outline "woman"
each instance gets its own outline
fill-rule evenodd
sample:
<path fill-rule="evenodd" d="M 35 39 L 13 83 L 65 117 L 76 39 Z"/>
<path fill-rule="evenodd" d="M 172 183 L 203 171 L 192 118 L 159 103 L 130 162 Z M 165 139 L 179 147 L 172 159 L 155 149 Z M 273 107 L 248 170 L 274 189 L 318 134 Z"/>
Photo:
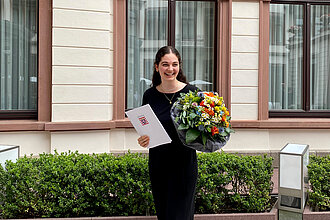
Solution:
<path fill-rule="evenodd" d="M 146 91 L 143 96 L 143 105 L 149 104 L 171 138 L 173 143 L 158 146 L 149 150 L 149 171 L 151 182 L 153 195 L 156 208 L 157 216 L 159 220 L 189 220 L 193 219 L 194 213 L 194 198 L 197 179 L 197 166 L 196 151 L 184 146 L 180 141 L 178 135 L 170 117 L 170 109 L 181 93 L 187 93 L 191 90 L 194 91 L 198 88 L 187 83 L 185 75 L 183 74 L 180 54 L 174 47 L 166 46 L 159 49 L 156 55 L 154 66 L 154 71 L 152 80 L 153 86 Z M 149 136 L 140 136 L 137 142 L 143 147 L 147 147 L 149 143 Z"/>

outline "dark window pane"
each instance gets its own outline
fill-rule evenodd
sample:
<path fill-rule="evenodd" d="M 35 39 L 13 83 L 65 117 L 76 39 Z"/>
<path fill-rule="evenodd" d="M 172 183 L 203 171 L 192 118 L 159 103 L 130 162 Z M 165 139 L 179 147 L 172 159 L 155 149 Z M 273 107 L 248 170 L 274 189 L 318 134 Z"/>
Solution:
<path fill-rule="evenodd" d="M 127 7 L 128 16 L 127 19 L 127 81 L 126 92 L 127 104 L 126 108 L 133 108 L 141 105 L 142 96 L 145 90 L 150 87 L 153 71 L 153 62 L 155 54 L 159 48 L 167 44 L 167 36 L 168 26 L 167 22 L 168 18 L 168 2 L 163 0 L 148 0 L 144 1 L 138 0 L 129 0 Z"/>
<path fill-rule="evenodd" d="M 14 0 L 10 1 L 0 0 L 0 110 L 37 110 L 37 25 L 37 0 Z"/>
<path fill-rule="evenodd" d="M 303 54 L 303 32 L 304 28 L 303 23 L 303 5 L 278 4 L 270 4 L 270 36 L 269 59 L 269 110 L 298 110 L 303 108 L 302 105 Z"/>
<path fill-rule="evenodd" d="M 311 5 L 311 17 L 310 19 L 311 23 L 310 56 L 310 94 L 311 104 L 310 106 L 311 110 L 330 110 L 330 5 Z"/>
<path fill-rule="evenodd" d="M 183 58 L 183 70 L 187 77 L 189 82 L 198 86 L 200 89 L 209 91 L 214 89 L 214 67 L 215 41 L 214 37 L 215 29 L 215 2 L 189 1 L 177 1 L 176 10 L 175 34 L 176 32 L 175 41 L 176 48 L 180 51 Z"/>

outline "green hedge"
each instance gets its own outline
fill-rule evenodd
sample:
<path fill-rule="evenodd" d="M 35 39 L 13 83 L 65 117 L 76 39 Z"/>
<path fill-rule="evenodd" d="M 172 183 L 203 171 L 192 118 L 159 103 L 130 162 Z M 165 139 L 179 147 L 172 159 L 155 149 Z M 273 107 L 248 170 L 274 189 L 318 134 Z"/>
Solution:
<path fill-rule="evenodd" d="M 309 197 L 308 203 L 314 211 L 330 211 L 330 155 L 325 157 L 316 156 L 312 155 L 314 156 L 310 156 L 310 162 L 308 166 L 308 172 L 310 184 Z"/>
<path fill-rule="evenodd" d="M 15 163 L 7 163 L 6 172 L 1 171 L 2 197 L 0 201 L 4 201 L 0 208 L 2 210 L 1 217 L 8 218 L 63 217 L 100 216 L 125 215 L 145 215 L 148 209 L 152 208 L 152 195 L 150 191 L 150 186 L 148 172 L 147 159 L 134 154 L 128 154 L 122 157 L 116 157 L 105 154 L 95 155 L 90 155 L 74 153 L 64 153 L 60 154 L 43 154 L 38 158 L 21 158 Z"/>
<path fill-rule="evenodd" d="M 123 156 L 115 156 L 107 154 L 95 154 L 91 155 L 68 152 L 70 153 L 41 154 L 38 158 L 24 157 L 19 159 L 16 163 L 8 162 L 5 170 L 0 166 L 0 212 L 0 218 L 24 218 L 57 217 L 116 216 L 129 215 L 151 215 L 156 214 L 152 198 L 150 182 L 148 172 L 148 158 L 141 155 L 129 153 Z M 248 156 L 240 157 L 236 155 L 221 153 L 198 154 L 199 176 L 196 197 L 196 213 L 218 213 L 231 211 L 240 212 L 260 212 L 269 208 L 270 192 L 272 188 L 271 176 L 272 172 L 272 157 Z"/>
<path fill-rule="evenodd" d="M 270 195 L 273 185 L 271 178 L 273 173 L 272 162 L 273 158 L 264 156 L 241 156 L 230 154 L 210 153 L 212 154 L 200 154 L 198 158 L 199 168 L 199 175 L 196 198 L 196 213 L 213 213 L 236 212 L 262 212 L 270 208 Z"/>

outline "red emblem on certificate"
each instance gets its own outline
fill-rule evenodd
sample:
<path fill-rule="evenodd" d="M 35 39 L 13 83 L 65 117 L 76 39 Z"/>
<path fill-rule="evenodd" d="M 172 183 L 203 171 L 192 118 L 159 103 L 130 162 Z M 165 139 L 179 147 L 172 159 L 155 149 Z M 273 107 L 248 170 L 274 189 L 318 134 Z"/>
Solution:
<path fill-rule="evenodd" d="M 148 125 L 146 124 L 150 124 L 149 123 L 145 116 L 141 116 L 140 115 L 139 120 L 142 125 L 143 126 Z"/>

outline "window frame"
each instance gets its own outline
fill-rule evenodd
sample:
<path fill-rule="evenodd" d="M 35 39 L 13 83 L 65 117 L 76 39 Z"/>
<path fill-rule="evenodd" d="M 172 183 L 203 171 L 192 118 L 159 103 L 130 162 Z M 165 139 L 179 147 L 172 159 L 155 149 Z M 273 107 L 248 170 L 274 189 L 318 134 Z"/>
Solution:
<path fill-rule="evenodd" d="M 10 119 L 8 117 L 4 119 L 2 117 L 0 120 L 0 131 L 28 131 L 45 130 L 45 123 L 50 122 L 51 118 L 51 95 L 52 53 L 52 0 L 38 0 L 38 59 L 38 100 L 37 115 L 32 118 L 25 115 L 21 116 L 18 114 Z"/>
<path fill-rule="evenodd" d="M 168 15 L 167 22 L 167 35 L 165 34 L 167 38 L 167 45 L 175 47 L 176 21 L 176 3 L 179 2 L 211 2 L 215 4 L 214 25 L 214 55 L 213 60 L 214 58 L 213 70 L 214 68 L 213 75 L 213 85 L 215 90 L 219 89 L 217 78 L 218 72 L 217 68 L 218 46 L 218 42 L 217 38 L 218 34 L 218 17 L 219 6 L 218 8 L 219 1 L 217 0 L 166 0 L 168 1 L 167 8 Z M 125 71 L 125 78 L 126 76 L 125 83 L 126 81 L 125 88 L 126 88 L 125 92 L 127 92 L 128 83 L 127 72 L 127 67 L 128 63 L 126 58 Z M 128 48 L 127 41 L 128 43 L 128 38 L 127 33 L 125 36 L 126 43 L 125 48 L 126 48 L 125 53 L 128 54 Z M 125 111 L 129 110 L 127 102 L 127 96 L 125 96 Z M 129 15 L 128 8 L 127 6 L 125 15 L 128 15 Z M 126 33 L 129 31 L 127 31 L 128 25 L 127 26 L 125 22 L 126 29 Z M 144 23 L 146 24 L 147 20 L 145 19 Z M 128 0 L 126 0 L 126 5 L 127 3 Z M 145 30 L 146 32 L 146 27 Z M 126 17 L 127 20 L 127 16 Z"/>
<path fill-rule="evenodd" d="M 268 110 L 269 118 L 326 118 L 330 118 L 330 110 L 311 110 L 310 107 L 310 36 L 311 26 L 310 19 L 311 9 L 311 5 L 330 5 L 330 0 L 318 0 L 314 1 L 310 0 L 271 0 L 269 4 L 288 4 L 303 5 L 304 9 L 303 23 L 304 26 L 303 31 L 304 40 L 303 38 L 303 61 L 302 84 L 302 108 L 304 109 L 298 110 Z M 269 34 L 271 28 L 269 26 Z M 269 101 L 267 99 L 267 104 Z M 269 87 L 269 81 L 268 84 Z"/>
<path fill-rule="evenodd" d="M 115 128 L 132 128 L 131 122 L 125 118 L 126 96 L 126 35 L 127 31 L 126 18 L 126 10 L 127 4 L 126 0 L 114 0 L 114 67 L 113 78 L 114 82 L 113 99 L 113 120 Z M 217 0 L 217 9 L 218 13 L 216 19 L 217 27 L 216 34 L 222 37 L 216 39 L 217 48 L 216 68 L 215 79 L 216 89 L 224 98 L 224 99 L 230 109 L 231 93 L 230 89 L 231 81 L 231 56 L 227 55 L 231 53 L 231 38 L 232 6 L 232 0 Z"/>
<path fill-rule="evenodd" d="M 0 108 L 0 120 L 4 120 L 21 119 L 37 119 L 38 109 L 34 110 L 1 110 Z M 37 1 L 36 0 L 37 14 L 38 15 L 39 2 Z M 36 22 L 38 27 L 38 25 L 39 19 L 37 15 Z M 38 90 L 37 92 L 37 98 L 38 96 Z M 39 31 L 38 29 L 37 32 Z M 37 55 L 38 57 L 38 54 Z M 38 100 L 37 101 L 38 103 Z"/>

